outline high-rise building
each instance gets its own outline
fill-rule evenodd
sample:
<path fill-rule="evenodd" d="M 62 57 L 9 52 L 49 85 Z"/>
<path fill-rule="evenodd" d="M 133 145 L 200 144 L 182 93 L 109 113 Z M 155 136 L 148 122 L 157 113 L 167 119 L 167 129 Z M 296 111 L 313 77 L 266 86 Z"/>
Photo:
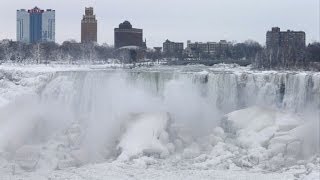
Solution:
<path fill-rule="evenodd" d="M 30 41 L 30 30 L 29 26 L 30 22 L 29 13 L 24 9 L 20 9 L 22 10 L 17 10 L 17 41 L 27 43 L 31 42 Z"/>
<path fill-rule="evenodd" d="M 36 7 L 32 9 L 27 11 L 25 9 L 17 10 L 17 41 L 28 43 L 49 42 L 55 42 L 55 11 L 50 9 L 46 11 L 40 9 L 40 8 Z"/>
<path fill-rule="evenodd" d="M 97 22 L 96 17 L 94 14 L 93 8 L 91 7 L 87 8 L 85 8 L 85 15 L 83 15 L 83 18 L 81 22 L 81 41 L 82 43 L 91 42 L 97 42 Z"/>
<path fill-rule="evenodd" d="M 47 42 L 55 42 L 55 11 L 51 9 L 47 9 L 42 15 L 42 41 Z"/>
<path fill-rule="evenodd" d="M 114 42 L 115 48 L 120 48 L 126 46 L 136 46 L 142 48 L 146 48 L 146 42 L 143 41 L 143 30 L 141 29 L 137 29 L 132 27 L 131 23 L 129 21 L 125 21 L 119 25 L 119 28 L 115 28 L 114 31 Z"/>
<path fill-rule="evenodd" d="M 39 9 L 38 7 L 33 8 L 35 9 L 28 10 L 29 15 L 30 19 L 30 43 L 36 43 L 41 42 L 42 32 L 42 14 L 44 11 Z"/>

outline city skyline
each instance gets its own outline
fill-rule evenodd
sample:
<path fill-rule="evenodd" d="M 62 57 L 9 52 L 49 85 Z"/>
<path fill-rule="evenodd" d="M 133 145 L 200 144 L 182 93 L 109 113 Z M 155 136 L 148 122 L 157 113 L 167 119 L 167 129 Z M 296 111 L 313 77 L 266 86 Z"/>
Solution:
<path fill-rule="evenodd" d="M 169 2 L 168 0 L 151 2 L 144 0 L 139 0 L 132 2 L 126 0 L 122 0 L 115 2 L 105 2 L 101 0 L 89 1 L 78 1 L 72 0 L 68 1 L 62 6 L 52 1 L 48 2 L 44 2 L 39 0 L 32 0 L 22 1 L 13 0 L 2 4 L 0 14 L 0 20 L 6 22 L 7 26 L 3 27 L 0 33 L 0 39 L 11 39 L 16 40 L 15 36 L 16 30 L 15 13 L 17 9 L 25 9 L 37 6 L 42 9 L 56 9 L 56 42 L 60 43 L 66 40 L 74 39 L 80 42 L 81 36 L 81 25 L 78 21 L 83 14 L 84 7 L 92 6 L 99 20 L 98 35 L 98 44 L 106 43 L 112 45 L 114 41 L 113 34 L 113 30 L 121 22 L 127 20 L 133 23 L 137 27 L 144 29 L 144 33 L 148 43 L 148 47 L 160 46 L 167 38 L 176 42 L 197 41 L 218 41 L 222 39 L 240 42 L 250 39 L 257 41 L 262 44 L 265 44 L 265 35 L 266 31 L 273 27 L 277 26 L 284 30 L 291 29 L 289 30 L 305 31 L 307 35 L 307 43 L 315 41 L 319 41 L 319 2 L 316 0 L 311 0 L 307 2 L 295 0 L 286 0 L 279 2 L 274 0 L 255 2 L 252 0 L 245 0 L 240 3 L 234 0 L 224 1 L 219 1 L 199 0 L 200 5 L 195 7 L 196 2 L 188 2 L 180 0 L 173 2 Z M 175 8 L 165 8 L 169 6 Z"/>

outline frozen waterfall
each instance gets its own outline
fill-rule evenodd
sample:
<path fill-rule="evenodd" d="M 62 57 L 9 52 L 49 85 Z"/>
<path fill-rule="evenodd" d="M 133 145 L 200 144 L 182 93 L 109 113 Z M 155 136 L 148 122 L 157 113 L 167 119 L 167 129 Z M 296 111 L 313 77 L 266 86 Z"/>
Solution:
<path fill-rule="evenodd" d="M 292 165 L 300 159 L 311 157 L 319 152 L 317 145 L 320 139 L 314 136 L 319 133 L 320 103 L 320 73 L 310 72 L 278 72 L 274 71 L 264 72 L 259 71 L 205 68 L 185 69 L 146 69 L 142 68 L 130 70 L 79 70 L 35 73 L 1 70 L 0 75 L 0 100 L 4 99 L 0 111 L 0 151 L 6 162 L 15 162 L 20 169 L 30 171 L 42 169 L 62 169 L 96 162 L 115 161 L 129 161 L 147 156 L 163 159 L 171 159 L 179 155 L 183 160 L 192 161 L 197 168 L 220 167 L 233 167 L 248 168 L 257 167 L 271 170 Z"/>

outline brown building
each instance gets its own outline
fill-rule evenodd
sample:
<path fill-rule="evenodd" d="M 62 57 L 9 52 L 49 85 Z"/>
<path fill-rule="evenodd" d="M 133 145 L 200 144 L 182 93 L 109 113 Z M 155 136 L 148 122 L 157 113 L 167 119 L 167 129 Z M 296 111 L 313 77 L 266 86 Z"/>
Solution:
<path fill-rule="evenodd" d="M 289 31 L 291 30 L 285 31 L 280 31 L 280 28 L 276 27 L 273 27 L 272 30 L 267 32 L 266 39 L 266 44 L 268 49 L 277 48 L 282 48 L 295 47 L 301 49 L 305 47 L 306 45 L 306 36 L 305 32 L 301 31 Z"/>
<path fill-rule="evenodd" d="M 94 14 L 93 8 L 91 7 L 87 8 L 85 8 L 85 14 L 81 22 L 81 41 L 82 43 L 93 42 L 97 42 L 97 22 L 96 17 Z"/>
<path fill-rule="evenodd" d="M 146 44 L 147 43 L 143 42 L 143 30 L 141 29 L 137 29 L 132 27 L 131 23 L 129 21 L 125 21 L 119 25 L 119 28 L 115 28 L 114 31 L 114 45 L 116 49 L 127 46 L 136 46 L 142 48 L 146 48 Z"/>

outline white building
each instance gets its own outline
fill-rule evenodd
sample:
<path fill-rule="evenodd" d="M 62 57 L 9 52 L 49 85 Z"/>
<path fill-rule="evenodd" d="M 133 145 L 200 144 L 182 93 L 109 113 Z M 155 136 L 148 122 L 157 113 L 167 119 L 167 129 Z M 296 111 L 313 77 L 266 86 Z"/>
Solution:
<path fill-rule="evenodd" d="M 35 7 L 34 9 L 28 10 L 23 9 L 19 10 L 17 10 L 17 41 L 26 43 L 45 42 L 55 42 L 55 10 L 48 9 L 45 11 Z M 32 38 L 36 35 L 36 41 Z"/>
<path fill-rule="evenodd" d="M 55 42 L 55 10 L 47 9 L 47 11 L 43 12 L 42 17 L 42 41 L 45 42 Z"/>
<path fill-rule="evenodd" d="M 17 41 L 23 42 L 25 43 L 29 43 L 30 41 L 30 17 L 28 11 L 24 10 L 26 9 L 20 9 L 22 10 L 17 10 Z"/>

